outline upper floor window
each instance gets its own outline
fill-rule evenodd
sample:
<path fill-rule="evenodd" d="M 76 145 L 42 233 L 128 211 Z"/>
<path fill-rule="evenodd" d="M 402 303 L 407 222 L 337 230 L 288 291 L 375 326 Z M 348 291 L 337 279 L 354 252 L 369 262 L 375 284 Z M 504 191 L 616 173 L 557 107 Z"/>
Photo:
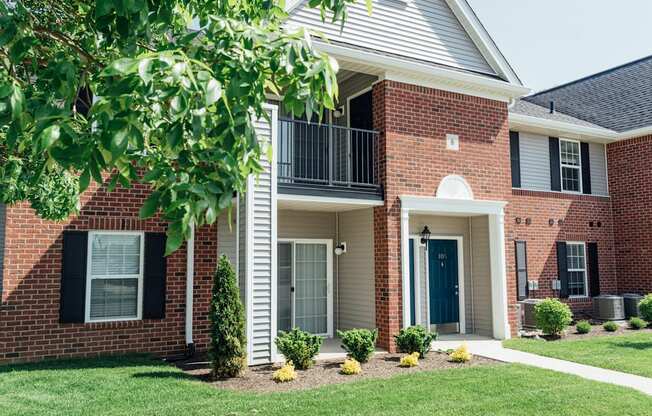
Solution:
<path fill-rule="evenodd" d="M 89 237 L 89 261 L 87 279 L 87 321 L 99 321 L 140 319 L 143 278 L 143 247 L 144 241 L 143 234 L 139 232 L 90 232 Z"/>
<path fill-rule="evenodd" d="M 566 140 L 560 139 L 560 156 L 561 180 L 562 190 L 570 192 L 582 192 L 581 185 L 582 180 L 581 171 L 581 162 L 580 143 L 576 141 Z"/>
<path fill-rule="evenodd" d="M 567 261 L 568 283 L 568 295 L 572 297 L 583 297 L 588 296 L 587 291 L 587 281 L 586 258 L 585 244 L 582 242 L 567 242 Z"/>

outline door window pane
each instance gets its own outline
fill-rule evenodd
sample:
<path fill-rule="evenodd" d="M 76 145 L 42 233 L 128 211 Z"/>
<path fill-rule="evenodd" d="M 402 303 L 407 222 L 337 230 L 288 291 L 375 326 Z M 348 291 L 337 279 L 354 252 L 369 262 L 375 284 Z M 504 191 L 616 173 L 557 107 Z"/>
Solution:
<path fill-rule="evenodd" d="M 279 331 L 290 331 L 292 324 L 291 294 L 292 276 L 292 245 L 289 243 L 278 243 L 278 270 L 277 277 L 278 281 L 277 304 L 277 326 Z"/>
<path fill-rule="evenodd" d="M 296 326 L 314 334 L 324 334 L 328 332 L 328 297 L 327 274 L 327 246 L 323 244 L 296 244 L 295 248 L 296 252 L 295 291 L 295 302 L 296 306 L 295 315 Z"/>

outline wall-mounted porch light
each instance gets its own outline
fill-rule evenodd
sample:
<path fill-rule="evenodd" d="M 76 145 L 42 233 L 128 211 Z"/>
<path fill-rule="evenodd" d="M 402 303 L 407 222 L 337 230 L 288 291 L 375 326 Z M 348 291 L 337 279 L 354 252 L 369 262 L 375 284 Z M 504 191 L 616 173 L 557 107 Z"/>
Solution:
<path fill-rule="evenodd" d="M 340 244 L 335 247 L 334 251 L 335 255 L 339 256 L 345 253 L 346 253 L 346 242 L 341 242 Z"/>
<path fill-rule="evenodd" d="M 424 226 L 424 227 L 421 233 L 421 244 L 426 245 L 429 239 L 430 239 L 431 233 L 428 227 L 429 226 Z"/>

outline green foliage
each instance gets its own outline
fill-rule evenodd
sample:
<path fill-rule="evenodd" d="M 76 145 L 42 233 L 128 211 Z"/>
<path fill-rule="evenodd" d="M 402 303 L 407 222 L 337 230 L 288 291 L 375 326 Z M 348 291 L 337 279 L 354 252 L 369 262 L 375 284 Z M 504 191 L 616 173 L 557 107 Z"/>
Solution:
<path fill-rule="evenodd" d="M 558 336 L 569 326 L 572 321 L 572 313 L 568 305 L 556 299 L 547 298 L 535 306 L 535 316 L 537 328 L 541 329 L 545 334 L 553 336 Z"/>
<path fill-rule="evenodd" d="M 359 374 L 363 371 L 359 362 L 353 358 L 350 358 L 345 360 L 343 364 L 341 364 L 340 369 L 340 373 L 344 375 L 355 375 Z"/>
<path fill-rule="evenodd" d="M 237 377 L 246 368 L 246 341 L 244 308 L 240 300 L 239 292 L 234 271 L 227 257 L 222 255 L 219 260 L 218 267 L 214 278 L 209 316 L 210 320 L 210 340 L 209 351 L 212 362 L 212 371 L 215 378 Z"/>
<path fill-rule="evenodd" d="M 610 321 L 608 321 L 603 324 L 603 326 L 604 330 L 610 332 L 616 332 L 619 327 L 617 323 Z"/>
<path fill-rule="evenodd" d="M 639 305 L 640 314 L 643 319 L 649 322 L 652 322 L 652 294 L 648 294 L 640 301 L 638 307 Z"/>
<path fill-rule="evenodd" d="M 430 351 L 432 342 L 437 338 L 437 334 L 427 332 L 425 328 L 421 326 L 412 326 L 410 327 L 401 329 L 398 334 L 394 336 L 396 345 L 400 353 L 401 352 L 410 354 L 417 351 L 422 359 L 428 351 Z"/>
<path fill-rule="evenodd" d="M 304 370 L 309 368 L 314 364 L 314 359 L 319 352 L 323 341 L 322 337 L 308 333 L 297 328 L 294 328 L 288 332 L 280 331 L 274 342 L 278 349 L 288 361 L 292 361 L 297 369 Z"/>
<path fill-rule="evenodd" d="M 342 342 L 342 348 L 347 351 L 348 355 L 358 362 L 364 363 L 368 361 L 375 351 L 375 345 L 377 338 L 377 330 L 359 329 L 353 329 L 346 331 L 337 331 L 337 334 L 340 338 Z"/>
<path fill-rule="evenodd" d="M 592 327 L 590 323 L 586 320 L 582 320 L 577 323 L 576 328 L 577 333 L 582 334 L 587 334 L 591 331 Z"/>
<path fill-rule="evenodd" d="M 634 317 L 630 318 L 629 323 L 630 328 L 637 330 L 639 330 L 647 327 L 647 322 L 644 320 L 638 317 Z"/>
<path fill-rule="evenodd" d="M 268 144 L 258 140 L 253 123 L 268 116 L 265 93 L 281 94 L 283 107 L 295 115 L 321 113 L 324 108 L 333 109 L 338 94 L 336 61 L 314 48 L 309 31 L 284 29 L 287 16 L 283 1 L 238 0 L 85 1 L 20 0 L 13 2 L 0 1 L 0 200 L 10 203 L 29 201 L 41 217 L 61 220 L 78 209 L 79 196 L 93 180 L 112 189 L 142 181 L 153 192 L 139 213 L 145 218 L 160 213 L 169 224 L 166 253 L 179 249 L 193 225 L 213 224 L 219 213 L 230 206 L 234 191 L 243 192 L 248 175 L 261 173 L 260 156 L 269 152 Z M 323 19 L 345 23 L 347 6 L 357 0 L 310 0 L 309 6 L 319 8 Z M 190 29 L 192 21 L 198 22 L 197 30 Z"/>

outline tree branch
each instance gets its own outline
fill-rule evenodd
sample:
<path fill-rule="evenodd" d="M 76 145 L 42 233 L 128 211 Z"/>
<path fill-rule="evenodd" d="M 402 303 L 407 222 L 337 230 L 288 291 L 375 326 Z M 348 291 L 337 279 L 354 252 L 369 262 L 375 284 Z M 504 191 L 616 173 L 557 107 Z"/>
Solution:
<path fill-rule="evenodd" d="M 72 39 L 68 38 L 67 36 L 60 32 L 50 30 L 44 27 L 39 26 L 35 26 L 33 29 L 35 33 L 39 34 L 44 35 L 54 40 L 57 40 L 62 42 L 74 50 L 80 55 L 88 61 L 99 65 L 99 61 L 96 59 L 88 52 L 75 43 Z"/>

